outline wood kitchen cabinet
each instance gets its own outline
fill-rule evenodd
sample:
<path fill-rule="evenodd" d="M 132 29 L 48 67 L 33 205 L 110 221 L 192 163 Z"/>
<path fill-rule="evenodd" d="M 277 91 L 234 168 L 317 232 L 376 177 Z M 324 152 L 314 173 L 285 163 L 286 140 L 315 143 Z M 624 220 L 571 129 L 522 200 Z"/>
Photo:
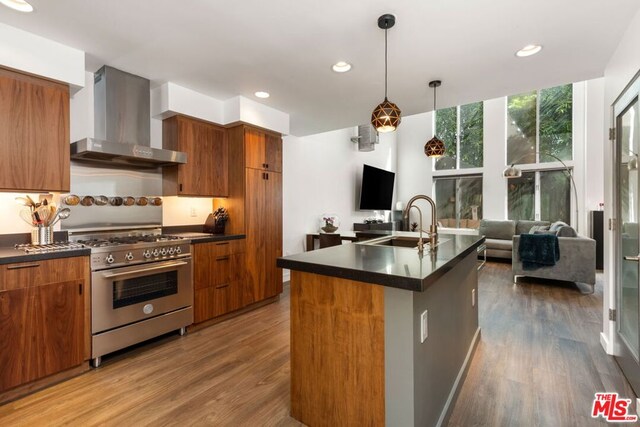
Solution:
<path fill-rule="evenodd" d="M 70 187 L 70 147 L 69 124 L 69 89 L 67 85 L 6 69 L 0 67 L 0 191 L 51 191 L 68 192 Z"/>
<path fill-rule="evenodd" d="M 0 393 L 11 389 L 80 365 L 88 358 L 90 326 L 88 322 L 89 317 L 88 294 L 88 257 L 75 257 L 4 265 L 0 266 L 0 341 L 2 345 L 0 349 Z"/>
<path fill-rule="evenodd" d="M 242 304 L 247 305 L 263 301 L 276 296 L 282 292 L 282 270 L 276 267 L 276 259 L 282 255 L 282 173 L 282 140 L 279 134 L 260 129 L 244 124 L 227 128 L 229 155 L 229 196 L 225 199 L 215 199 L 213 208 L 223 206 L 228 209 L 230 218 L 226 228 L 226 233 L 237 234 L 244 234 L 247 248 L 246 265 L 246 276 L 242 293 Z"/>
<path fill-rule="evenodd" d="M 281 173 L 267 172 L 246 167 L 246 245 L 252 249 L 252 256 L 247 259 L 247 273 L 246 286 L 244 294 L 244 303 L 248 304 L 276 296 L 282 292 L 282 270 L 276 267 L 276 259 L 282 255 L 282 177 Z"/>
<path fill-rule="evenodd" d="M 179 115 L 163 120 L 163 147 L 168 149 L 187 152 L 187 163 L 163 168 L 163 195 L 222 197 L 228 196 L 228 147 L 225 129 L 211 123 Z"/>
<path fill-rule="evenodd" d="M 193 248 L 194 264 L 194 323 L 199 323 L 238 310 L 244 306 L 242 295 L 245 277 L 245 240 L 231 240 L 227 241 L 194 244 Z"/>
<path fill-rule="evenodd" d="M 245 127 L 244 132 L 244 141 L 246 157 L 246 167 L 249 168 L 266 170 L 274 172 L 282 172 L 282 142 L 281 135 L 249 127 Z"/>

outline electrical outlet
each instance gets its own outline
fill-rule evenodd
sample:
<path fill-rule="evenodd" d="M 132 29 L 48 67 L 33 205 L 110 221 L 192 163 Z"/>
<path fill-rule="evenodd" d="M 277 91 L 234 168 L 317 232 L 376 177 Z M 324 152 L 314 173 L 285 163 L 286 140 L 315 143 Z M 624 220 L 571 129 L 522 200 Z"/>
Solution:
<path fill-rule="evenodd" d="M 472 289 L 472 307 L 475 307 L 476 303 L 476 290 L 474 289 Z"/>
<path fill-rule="evenodd" d="M 428 312 L 426 309 L 421 315 L 421 343 L 424 343 L 428 336 Z"/>
<path fill-rule="evenodd" d="M 195 207 L 191 207 L 190 210 L 190 216 L 193 217 L 197 217 L 197 211 Z"/>

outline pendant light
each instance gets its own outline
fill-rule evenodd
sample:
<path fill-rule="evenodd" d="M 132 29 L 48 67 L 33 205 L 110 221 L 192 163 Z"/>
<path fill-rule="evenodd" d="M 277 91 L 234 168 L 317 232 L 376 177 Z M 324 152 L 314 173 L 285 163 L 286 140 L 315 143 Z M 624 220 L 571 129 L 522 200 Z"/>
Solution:
<path fill-rule="evenodd" d="M 425 144 L 424 151 L 427 157 L 436 158 L 442 157 L 445 153 L 446 149 L 444 142 L 437 137 L 434 131 L 434 137 Z M 430 82 L 429 83 L 429 87 L 432 87 L 434 91 L 434 109 L 433 107 L 434 115 L 436 112 L 436 88 L 440 86 L 443 83 L 439 80 L 435 80 Z"/>
<path fill-rule="evenodd" d="M 387 99 L 387 30 L 395 25 L 395 16 L 390 14 L 384 14 L 378 18 L 378 27 L 385 30 L 385 96 L 384 101 L 377 106 L 372 113 L 371 120 L 371 124 L 375 127 L 378 132 L 382 133 L 395 131 L 401 121 L 401 111 L 396 105 Z"/>

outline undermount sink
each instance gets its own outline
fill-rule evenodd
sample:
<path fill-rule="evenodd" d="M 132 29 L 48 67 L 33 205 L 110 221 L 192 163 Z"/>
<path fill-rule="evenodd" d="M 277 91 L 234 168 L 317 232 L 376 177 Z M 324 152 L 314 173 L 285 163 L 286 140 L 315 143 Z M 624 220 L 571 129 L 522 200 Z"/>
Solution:
<path fill-rule="evenodd" d="M 389 237 L 385 237 L 359 242 L 357 243 L 364 245 L 385 246 L 398 247 L 413 248 L 417 248 L 419 239 L 418 237 L 400 236 L 393 236 Z M 431 239 L 427 236 L 423 236 L 423 241 L 426 249 L 429 244 Z M 442 240 L 438 240 L 436 246 L 442 242 Z"/>

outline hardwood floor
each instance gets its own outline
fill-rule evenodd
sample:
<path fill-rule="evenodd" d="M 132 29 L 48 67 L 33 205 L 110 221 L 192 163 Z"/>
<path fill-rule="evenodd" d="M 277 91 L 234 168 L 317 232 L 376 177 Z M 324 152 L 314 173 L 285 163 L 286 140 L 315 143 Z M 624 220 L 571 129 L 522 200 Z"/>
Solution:
<path fill-rule="evenodd" d="M 592 295 L 582 294 L 575 285 L 552 281 L 519 278 L 517 286 L 511 283 L 511 264 L 488 262 L 479 275 L 479 316 L 482 336 L 449 422 L 449 426 L 576 426 L 609 425 L 603 420 L 589 417 L 595 392 L 610 391 L 635 400 L 633 393 L 614 360 L 604 352 L 599 341 L 602 322 L 602 274 L 598 274 L 596 289 Z"/>
<path fill-rule="evenodd" d="M 289 299 L 287 285 L 280 301 L 234 319 L 192 333 L 184 337 L 173 335 L 106 359 L 102 367 L 63 383 L 0 407 L 0 426 L 74 425 L 83 426 L 101 425 L 136 426 L 153 425 L 266 426 L 300 426 L 289 415 Z M 593 295 L 583 295 L 572 285 L 562 285 L 557 282 L 521 281 L 516 285 L 511 284 L 510 265 L 488 262 L 480 274 L 479 303 L 482 337 L 450 420 L 449 426 L 586 426 L 607 424 L 590 418 L 591 402 L 596 391 L 616 391 L 629 398 L 634 397 L 613 359 L 605 354 L 598 341 L 601 327 L 602 286 L 599 282 Z"/>

